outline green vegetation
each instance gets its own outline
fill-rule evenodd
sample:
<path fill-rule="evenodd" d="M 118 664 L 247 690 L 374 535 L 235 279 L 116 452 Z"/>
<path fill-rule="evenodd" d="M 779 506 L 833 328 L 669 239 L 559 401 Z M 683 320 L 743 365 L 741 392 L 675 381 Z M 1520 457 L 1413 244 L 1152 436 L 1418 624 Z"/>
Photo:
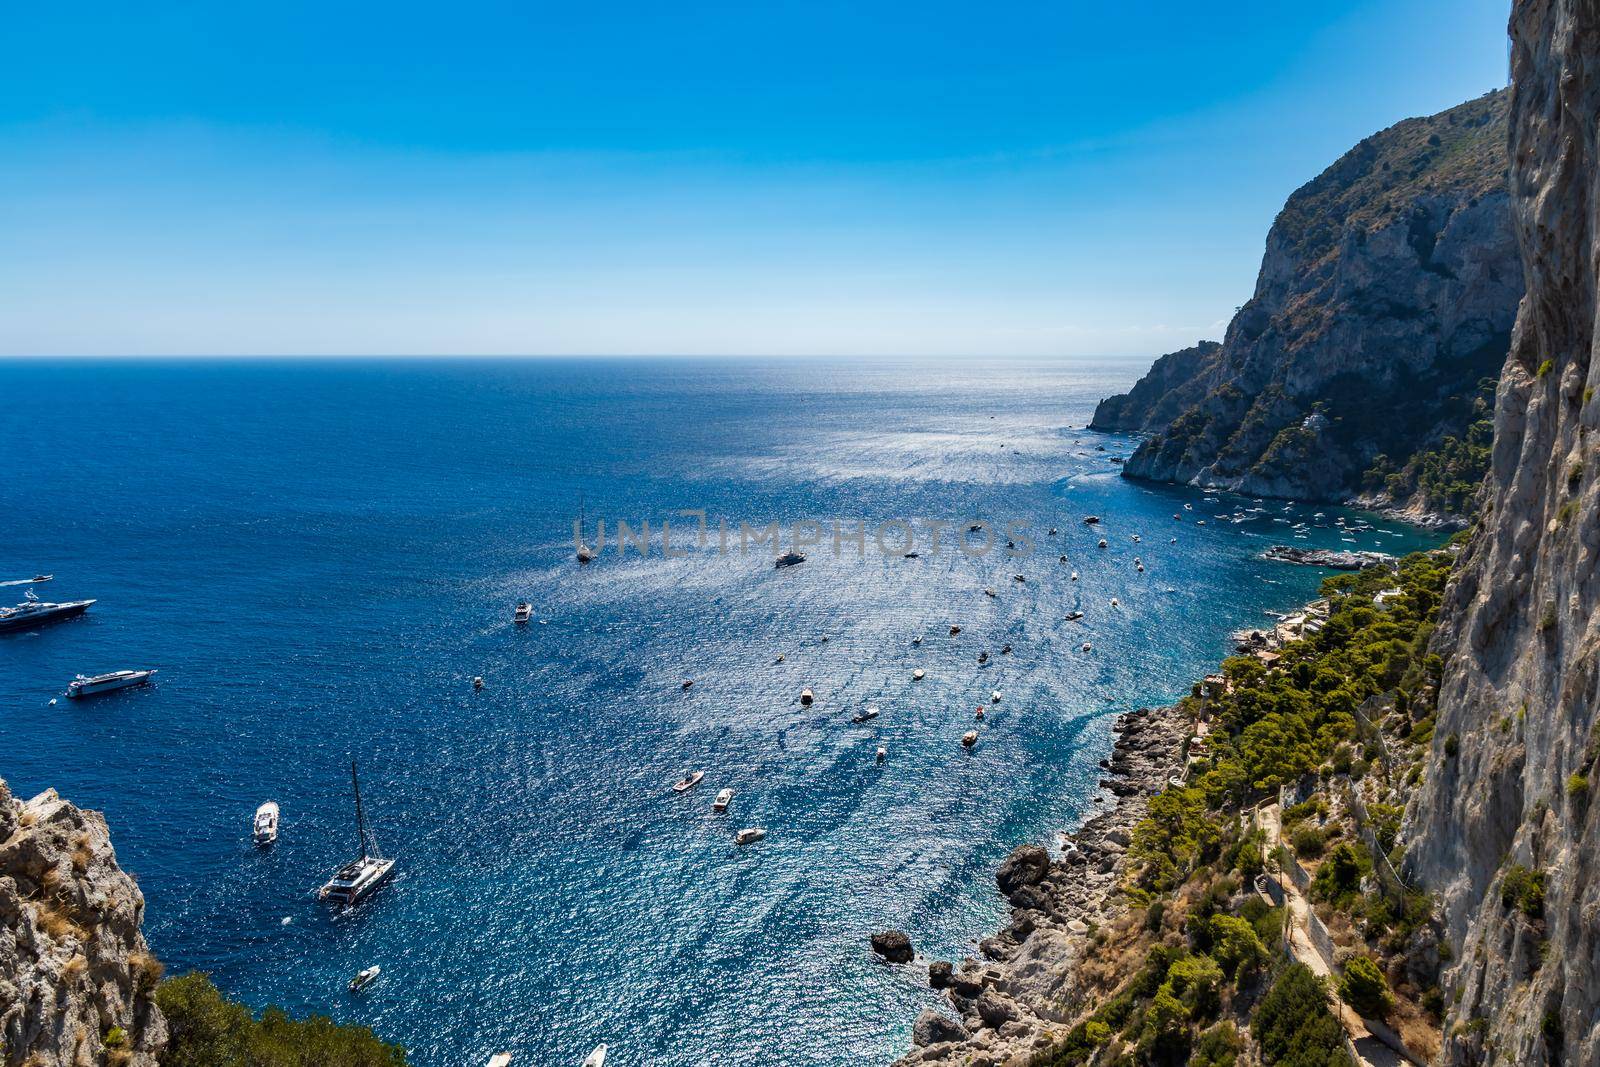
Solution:
<path fill-rule="evenodd" d="M 1448 435 L 1432 446 L 1416 451 L 1397 471 L 1386 455 L 1378 456 L 1363 476 L 1363 486 L 1369 491 L 1383 490 L 1395 502 L 1408 501 L 1419 494 L 1429 509 L 1460 515 L 1468 514 L 1488 467 L 1493 434 L 1492 410 L 1496 379 L 1484 378 L 1479 381 L 1477 395 L 1473 400 L 1464 436 Z"/>
<path fill-rule="evenodd" d="M 1515 906 L 1530 918 L 1540 918 L 1543 914 L 1546 874 L 1541 870 L 1532 870 L 1520 864 L 1512 864 L 1502 878 L 1500 893 L 1502 905 L 1508 908 Z"/>
<path fill-rule="evenodd" d="M 1582 799 L 1587 796 L 1589 789 L 1589 781 L 1586 775 L 1574 772 L 1566 781 L 1566 791 L 1569 797 L 1576 799 Z"/>
<path fill-rule="evenodd" d="M 1554 364 L 1553 360 L 1547 358 L 1541 362 L 1537 370 L 1537 377 L 1541 379 L 1545 378 L 1554 369 Z"/>
<path fill-rule="evenodd" d="M 1340 996 L 1364 1017 L 1382 1018 L 1392 1006 L 1392 999 L 1384 975 L 1374 960 L 1364 955 L 1357 955 L 1347 962 L 1340 983 Z"/>
<path fill-rule="evenodd" d="M 1327 990 L 1312 972 L 1302 964 L 1294 964 L 1284 969 L 1261 1002 L 1252 1021 L 1251 1032 L 1262 1049 L 1264 1061 L 1279 1067 L 1351 1067 L 1351 1062 L 1343 1048 L 1343 1030 L 1330 1010 Z"/>
<path fill-rule="evenodd" d="M 159 1060 L 162 1067 L 404 1067 L 407 1062 L 403 1048 L 383 1043 L 366 1027 L 337 1024 L 322 1015 L 299 1021 L 290 1018 L 280 1009 L 271 1006 L 256 1020 L 245 1006 L 225 999 L 205 974 L 195 973 L 164 981 L 156 988 L 156 1002 L 168 1020 L 171 1041 Z"/>

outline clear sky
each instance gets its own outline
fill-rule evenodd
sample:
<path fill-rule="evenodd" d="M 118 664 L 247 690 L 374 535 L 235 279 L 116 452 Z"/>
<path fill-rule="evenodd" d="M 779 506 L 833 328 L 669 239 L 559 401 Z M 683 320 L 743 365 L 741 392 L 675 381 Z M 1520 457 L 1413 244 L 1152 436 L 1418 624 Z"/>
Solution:
<path fill-rule="evenodd" d="M 0 354 L 1156 354 L 1214 336 L 1252 289 L 1267 227 L 1286 196 L 1362 137 L 1406 116 L 1432 113 L 1505 83 L 1507 0 L 1412 0 L 834 3 L 482 3 L 83 3 L 13 5 L 0 38 Z"/>

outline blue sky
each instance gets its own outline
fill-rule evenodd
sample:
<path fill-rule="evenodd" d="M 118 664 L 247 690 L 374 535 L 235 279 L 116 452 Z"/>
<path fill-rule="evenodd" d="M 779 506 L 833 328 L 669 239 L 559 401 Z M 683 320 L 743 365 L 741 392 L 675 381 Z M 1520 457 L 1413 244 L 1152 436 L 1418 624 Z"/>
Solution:
<path fill-rule="evenodd" d="M 1213 336 L 1252 288 L 1267 228 L 1285 197 L 1362 137 L 1406 116 L 1431 113 L 1505 83 L 1507 0 L 1327 0 L 1317 3 L 1056 3 L 424 4 L 130 4 L 91 1 L 13 9 L 0 52 L 0 354 L 629 354 L 1153 355 Z"/>

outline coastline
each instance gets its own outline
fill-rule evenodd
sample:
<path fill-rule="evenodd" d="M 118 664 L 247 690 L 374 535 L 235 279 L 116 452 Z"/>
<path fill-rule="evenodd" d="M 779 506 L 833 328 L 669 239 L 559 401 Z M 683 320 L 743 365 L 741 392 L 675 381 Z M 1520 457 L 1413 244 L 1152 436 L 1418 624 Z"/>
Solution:
<path fill-rule="evenodd" d="M 1092 958 L 1096 930 L 1125 917 L 1131 908 L 1115 890 L 1124 882 L 1134 827 L 1146 816 L 1150 798 L 1165 790 L 1174 776 L 1184 775 L 1191 750 L 1210 730 L 1205 715 L 1194 716 L 1179 703 L 1153 708 L 1142 708 L 1119 715 L 1113 728 L 1117 735 L 1111 756 L 1100 762 L 1104 773 L 1094 803 L 1100 809 L 1073 832 L 1059 834 L 1064 846 L 1055 854 L 1036 843 L 1016 846 L 995 870 L 996 885 L 1011 907 L 1011 921 L 997 933 L 979 941 L 979 955 L 954 964 L 934 960 L 928 967 L 929 986 L 944 991 L 957 1020 L 928 1008 L 913 1023 L 911 1048 L 893 1067 L 956 1063 L 978 1067 L 1025 1067 L 1064 1035 L 1082 1008 L 1090 979 L 1080 966 Z M 1281 616 L 1277 625 L 1234 633 L 1237 654 L 1267 654 L 1300 636 L 1305 623 L 1326 617 L 1327 602 L 1319 597 Z"/>
<path fill-rule="evenodd" d="M 944 991 L 960 1022 L 926 1009 L 913 1024 L 913 1049 L 896 1062 L 896 1067 L 952 1062 L 992 1067 L 1025 1065 L 1036 1051 L 1049 1046 L 1075 1015 L 1080 992 L 1078 964 L 1089 955 L 1096 928 L 1123 916 L 1130 908 L 1114 891 L 1122 882 L 1133 828 L 1146 816 L 1149 798 L 1167 787 L 1169 779 L 1183 770 L 1186 745 L 1195 733 L 1196 721 L 1177 704 L 1126 712 L 1115 720 L 1116 741 L 1111 756 L 1103 761 L 1097 812 L 1072 833 L 1061 833 L 1066 846 L 1054 855 L 1040 844 L 1017 846 L 996 869 L 996 884 L 1011 906 L 1011 920 L 1001 931 L 979 942 L 979 954 L 954 964 L 934 960 L 928 967 L 928 984 Z"/>

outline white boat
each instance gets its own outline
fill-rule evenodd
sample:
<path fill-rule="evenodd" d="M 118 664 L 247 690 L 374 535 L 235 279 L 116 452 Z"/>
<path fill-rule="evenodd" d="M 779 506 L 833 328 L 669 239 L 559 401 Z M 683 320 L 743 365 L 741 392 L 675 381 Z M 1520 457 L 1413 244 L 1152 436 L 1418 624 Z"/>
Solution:
<path fill-rule="evenodd" d="M 148 684 L 157 670 L 122 670 L 94 676 L 79 675 L 67 685 L 66 696 L 73 699 L 126 688 Z"/>
<path fill-rule="evenodd" d="M 852 722 L 856 724 L 860 724 L 868 722 L 878 717 L 881 711 L 876 707 L 868 707 L 863 711 L 852 717 Z"/>
<path fill-rule="evenodd" d="M 475 690 L 482 690 L 484 687 L 484 679 L 480 676 L 476 676 L 472 679 L 472 683 Z"/>
<path fill-rule="evenodd" d="M 878 746 L 876 753 L 876 762 L 881 763 L 886 760 L 887 752 L 886 748 L 882 746 Z"/>
<path fill-rule="evenodd" d="M 510 1067 L 512 1057 L 509 1052 L 501 1052 L 492 1056 L 488 1062 L 487 1067 Z"/>
<path fill-rule="evenodd" d="M 519 624 L 526 624 L 531 620 L 532 612 L 532 604 L 524 601 L 517 604 L 514 611 L 514 623 Z"/>
<path fill-rule="evenodd" d="M 360 853 L 358 857 L 341 867 L 319 891 L 318 898 L 346 906 L 354 906 L 381 887 L 392 875 L 396 861 L 382 856 L 375 839 L 366 829 L 355 764 L 352 760 L 352 782 L 355 798 Z"/>
<path fill-rule="evenodd" d="M 731 788 L 723 788 L 717 795 L 712 806 L 714 811 L 721 812 L 726 810 L 733 797 L 734 793 Z"/>
<path fill-rule="evenodd" d="M 1077 571 L 1073 571 L 1070 576 L 1072 581 L 1076 581 L 1079 580 L 1079 575 Z"/>
<path fill-rule="evenodd" d="M 674 783 L 672 787 L 673 791 L 680 793 L 686 792 L 698 784 L 703 778 L 705 772 L 698 770 L 686 773 L 684 778 Z"/>
<path fill-rule="evenodd" d="M 1104 549 L 1108 547 L 1108 543 L 1104 538 L 1098 541 L 1097 548 Z"/>
<path fill-rule="evenodd" d="M 607 1045 L 603 1043 L 597 1046 L 582 1063 L 581 1067 L 604 1067 L 608 1051 Z"/>
<path fill-rule="evenodd" d="M 978 739 L 978 732 L 974 730 L 964 734 L 961 740 L 962 745 L 969 748 L 974 746 Z"/>
<path fill-rule="evenodd" d="M 1114 597 L 1110 599 L 1109 603 L 1111 607 L 1118 607 L 1120 606 L 1118 598 Z"/>
<path fill-rule="evenodd" d="M 1001 692 L 997 690 L 993 690 L 991 693 L 991 703 L 999 703 L 1002 698 Z"/>
<path fill-rule="evenodd" d="M 814 692 L 809 688 L 805 688 L 801 690 L 800 699 L 800 703 L 804 706 L 810 706 L 814 700 Z"/>
<path fill-rule="evenodd" d="M 916 668 L 913 672 L 912 677 L 914 681 L 921 681 L 925 676 L 925 671 L 921 668 Z"/>
<path fill-rule="evenodd" d="M 276 802 L 268 801 L 260 805 L 256 811 L 252 825 L 253 840 L 259 846 L 267 846 L 274 843 L 278 835 L 279 807 Z"/>
<path fill-rule="evenodd" d="M 746 828 L 739 831 L 736 835 L 735 840 L 736 844 L 742 845 L 756 842 L 761 840 L 766 836 L 766 832 L 764 828 Z"/>
<path fill-rule="evenodd" d="M 378 978 L 382 969 L 376 965 L 361 970 L 348 984 L 348 989 L 352 994 L 365 988 Z"/>

